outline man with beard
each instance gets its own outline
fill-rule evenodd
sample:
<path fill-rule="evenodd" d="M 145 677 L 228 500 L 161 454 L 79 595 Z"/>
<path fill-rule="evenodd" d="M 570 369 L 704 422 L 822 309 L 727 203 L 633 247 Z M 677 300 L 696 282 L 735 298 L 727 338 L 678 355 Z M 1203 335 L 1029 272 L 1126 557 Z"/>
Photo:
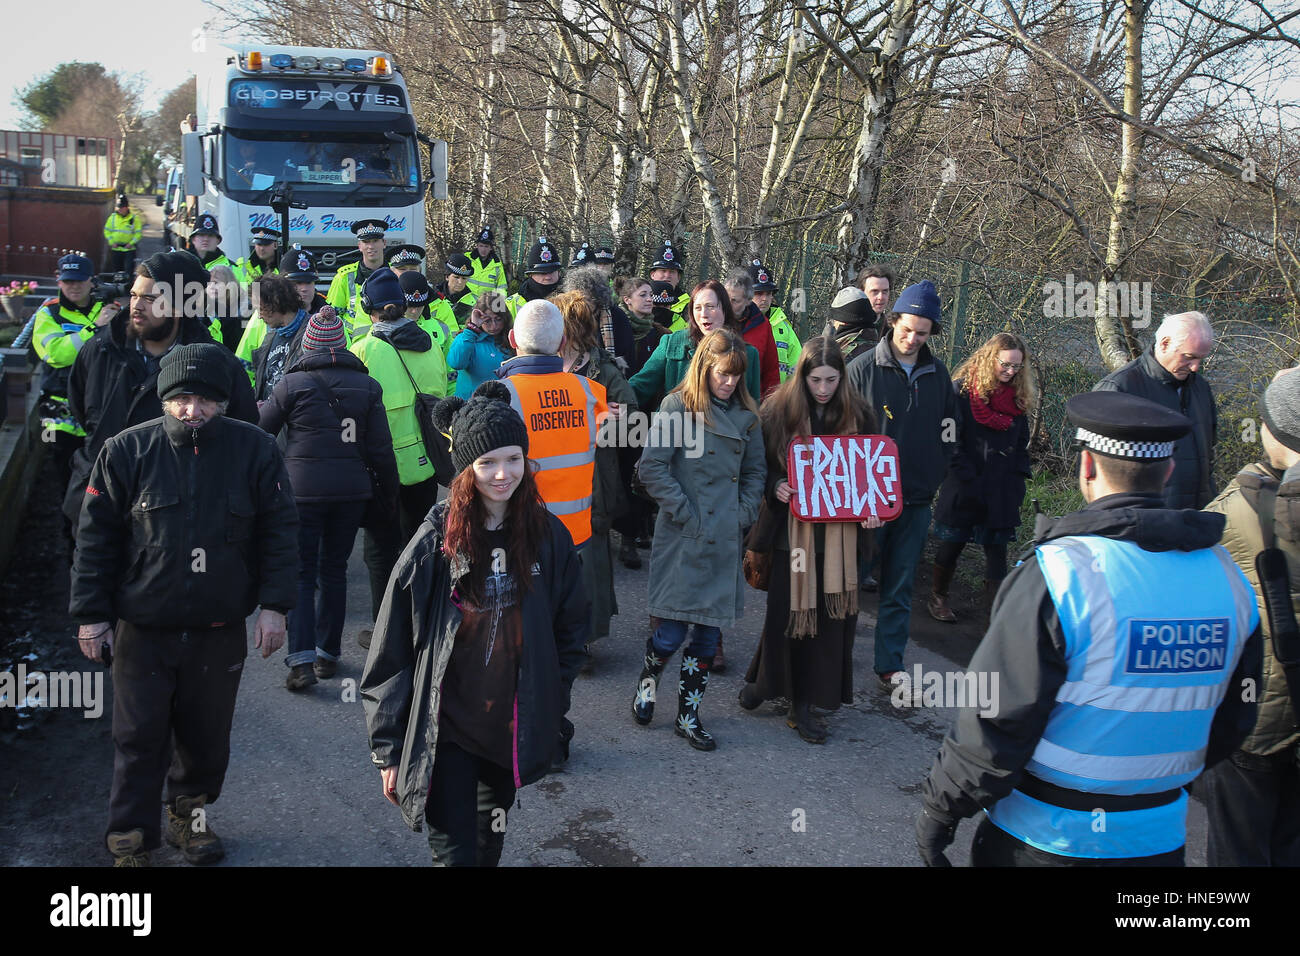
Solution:
<path fill-rule="evenodd" d="M 350 230 L 356 235 L 361 259 L 343 266 L 336 272 L 326 296 L 327 303 L 333 306 L 344 323 L 345 332 L 349 345 L 357 338 L 364 335 L 370 324 L 370 320 L 360 301 L 362 287 L 371 274 L 384 266 L 386 220 L 367 219 L 354 222 Z"/>
<path fill-rule="evenodd" d="M 195 228 L 190 238 L 191 251 L 198 259 L 202 267 L 209 271 L 220 265 L 230 266 L 237 278 L 241 275 L 240 269 L 229 259 L 219 245 L 222 238 L 216 217 L 207 213 L 199 215 Z M 212 339 L 219 344 L 224 344 L 222 326 L 222 322 L 204 317 L 203 320 Z"/>
<path fill-rule="evenodd" d="M 78 645 L 87 658 L 112 665 L 114 692 L 112 732 L 115 753 L 106 840 L 116 866 L 147 866 L 149 852 L 166 840 L 192 864 L 214 863 L 224 856 L 224 846 L 210 825 L 208 807 L 221 795 L 229 761 L 234 706 L 247 652 L 245 618 L 260 605 L 253 641 L 266 659 L 285 641 L 286 613 L 295 603 L 298 517 L 283 460 L 273 437 L 255 426 L 225 418 L 230 384 L 243 386 L 244 378 L 230 352 L 209 342 L 179 346 L 161 361 L 153 400 L 163 402 L 164 418 L 127 429 L 106 442 L 83 491 L 69 612 L 78 625 Z M 132 304 L 165 300 L 149 278 L 149 292 L 138 279 Z M 158 807 L 166 791 L 167 828 L 163 832 Z M 146 320 L 166 310 L 146 307 Z"/>
<path fill-rule="evenodd" d="M 155 390 L 161 359 L 179 345 L 213 341 L 201 316 L 208 273 L 193 255 L 180 251 L 155 254 L 137 267 L 131 294 L 130 312 L 120 312 L 81 348 L 69 377 L 68 404 L 87 434 L 84 445 L 74 453 L 63 511 L 75 528 L 79 519 L 87 478 L 105 441 L 127 428 L 159 417 L 163 411 Z M 230 377 L 228 416 L 255 424 L 259 417 L 247 375 L 234 355 L 225 349 Z"/>
<path fill-rule="evenodd" d="M 540 236 L 530 251 L 524 281 L 516 292 L 507 298 L 506 305 L 513 321 L 520 307 L 527 302 L 539 299 L 545 299 L 555 292 L 559 291 L 558 286 L 561 276 L 561 266 L 558 254 L 545 236 Z"/>

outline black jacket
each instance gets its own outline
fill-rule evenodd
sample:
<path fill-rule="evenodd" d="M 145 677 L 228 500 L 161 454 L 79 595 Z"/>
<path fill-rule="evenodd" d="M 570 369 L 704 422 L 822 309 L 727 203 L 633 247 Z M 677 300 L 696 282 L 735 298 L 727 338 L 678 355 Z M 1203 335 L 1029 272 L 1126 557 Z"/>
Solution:
<path fill-rule="evenodd" d="M 297 329 L 290 337 L 286 344 L 279 334 L 279 328 L 268 327 L 262 342 L 254 351 L 251 357 L 255 381 L 253 392 L 257 402 L 264 402 L 269 398 L 275 383 L 269 381 L 267 365 L 269 357 L 274 350 L 287 344 L 287 352 L 282 367 L 282 375 L 299 360 L 303 353 L 302 343 L 308 324 L 308 318 L 304 317 Z"/>
<path fill-rule="evenodd" d="M 123 310 L 86 342 L 79 352 L 71 372 L 68 395 L 70 409 L 86 432 L 85 444 L 73 454 L 71 480 L 64 499 L 64 512 L 75 529 L 79 519 L 86 483 L 98 454 L 108 439 L 128 428 L 161 417 L 163 406 L 157 394 L 157 370 L 150 371 L 144 358 L 133 342 L 126 338 L 127 310 Z M 231 373 L 227 417 L 256 424 L 258 413 L 246 372 L 231 352 L 228 356 Z M 212 338 L 198 318 L 183 317 L 175 344 L 212 343 Z"/>
<path fill-rule="evenodd" d="M 936 522 L 957 528 L 1013 529 L 1020 524 L 1020 510 L 1025 494 L 1025 481 L 1033 474 L 1027 450 L 1030 430 L 1027 415 L 1017 415 L 1008 430 L 997 430 L 978 423 L 972 411 L 970 396 L 960 391 L 954 382 L 958 414 L 959 442 L 937 500 L 934 517 Z"/>
<path fill-rule="evenodd" d="M 904 504 L 929 504 L 943 481 L 959 440 L 957 402 L 946 366 L 924 344 L 918 352 L 916 369 L 910 383 L 906 373 L 896 360 L 888 338 L 881 340 L 872 351 L 861 354 L 847 366 L 847 377 L 871 409 L 883 433 L 897 444 Z"/>
<path fill-rule="evenodd" d="M 439 691 L 462 614 L 450 597 L 453 584 L 449 563 L 442 549 L 446 502 L 434 507 L 406 548 L 391 574 L 361 680 L 361 694 L 369 731 L 372 761 L 377 768 L 398 765 L 397 795 L 406 823 L 418 832 L 423 824 L 438 735 Z M 570 703 L 570 693 L 590 630 L 590 604 L 582 580 L 578 556 L 567 531 L 557 517 L 546 514 L 547 534 L 541 545 L 530 587 L 521 593 L 524 634 L 518 676 L 514 782 L 517 788 L 540 779 L 547 771 L 560 739 L 562 722 Z"/>
<path fill-rule="evenodd" d="M 241 621 L 258 606 L 283 612 L 294 606 L 297 590 L 298 520 L 284 465 L 273 438 L 255 426 L 218 416 L 197 430 L 166 414 L 162 419 L 135 426 L 108 440 L 97 460 L 85 490 L 71 580 L 70 616 L 79 624 L 125 620 L 139 627 L 164 629 L 205 628 Z"/>
<path fill-rule="evenodd" d="M 384 500 L 395 500 L 400 487 L 390 431 L 379 384 L 367 374 L 363 363 L 356 356 L 343 349 L 306 351 L 281 379 L 260 411 L 260 426 L 274 436 L 286 425 L 287 448 L 283 456 L 297 502 L 358 501 L 373 497 L 367 463 L 376 470 Z M 333 394 L 334 408 L 321 384 Z"/>
<path fill-rule="evenodd" d="M 1067 674 L 1064 631 L 1039 565 L 1031 550 L 1005 580 L 994 602 L 989 629 L 970 661 L 969 672 L 1000 675 L 997 715 L 981 718 L 977 707 L 964 708 L 943 745 L 922 791 L 926 810 L 935 820 L 950 821 L 970 816 L 1009 795 L 1016 786 L 1045 729 Z M 1095 535 L 1136 543 L 1145 551 L 1197 550 L 1217 545 L 1226 522 L 1222 515 L 1165 509 L 1158 495 L 1117 494 L 1098 499 L 1084 509 L 1055 520 L 1040 516 L 1034 547 L 1069 535 Z M 1234 751 L 1254 726 L 1255 700 L 1243 701 L 1243 694 L 1230 692 L 1223 697 L 1212 722 L 1206 755 L 1207 768 Z M 1237 689 L 1249 677 L 1259 687 L 1263 646 L 1258 627 L 1248 638 L 1229 686 Z M 1176 582 L 1151 582 L 1152 587 L 1176 587 Z"/>
<path fill-rule="evenodd" d="M 1217 496 L 1213 478 L 1214 446 L 1217 439 L 1217 408 L 1209 383 L 1200 375 L 1192 372 L 1182 384 L 1155 360 L 1153 345 L 1140 356 L 1101 380 L 1093 389 L 1118 391 L 1146 398 L 1189 417 L 1192 422 L 1192 433 L 1175 443 L 1174 455 L 1175 469 L 1166 486 L 1164 496 L 1166 507 L 1174 509 L 1201 509 Z"/>

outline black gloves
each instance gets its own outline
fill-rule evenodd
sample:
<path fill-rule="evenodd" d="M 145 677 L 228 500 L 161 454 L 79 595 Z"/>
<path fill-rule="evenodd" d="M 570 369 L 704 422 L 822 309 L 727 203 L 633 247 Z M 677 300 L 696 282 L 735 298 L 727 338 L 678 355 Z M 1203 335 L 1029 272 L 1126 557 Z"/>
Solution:
<path fill-rule="evenodd" d="M 951 863 L 942 852 L 954 841 L 958 821 L 943 821 L 931 814 L 923 807 L 915 821 L 915 832 L 918 851 L 924 864 L 931 867 L 951 867 Z"/>

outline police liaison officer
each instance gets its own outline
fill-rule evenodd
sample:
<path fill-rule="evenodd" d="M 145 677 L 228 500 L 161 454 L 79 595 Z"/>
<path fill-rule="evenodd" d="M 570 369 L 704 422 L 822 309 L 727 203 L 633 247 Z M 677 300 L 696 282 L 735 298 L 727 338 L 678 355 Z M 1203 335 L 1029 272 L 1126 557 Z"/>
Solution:
<path fill-rule="evenodd" d="M 361 305 L 361 291 L 364 284 L 373 272 L 384 266 L 385 234 L 388 227 L 385 220 L 375 219 L 367 219 L 354 222 L 350 230 L 356 235 L 361 257 L 360 261 L 346 264 L 336 272 L 326 296 L 327 302 L 334 307 L 343 321 L 349 344 L 362 334 L 370 323 L 369 317 Z"/>
<path fill-rule="evenodd" d="M 1173 468 L 1173 446 L 1192 427 L 1185 416 L 1135 395 L 1097 392 L 1073 397 L 1066 407 L 1082 448 L 1078 482 L 1087 506 L 1054 521 L 1040 517 L 1032 553 L 1008 576 L 995 601 L 989 630 L 970 662 L 969 673 L 1001 678 L 992 707 L 965 706 L 922 788 L 924 806 L 916 822 L 917 847 L 927 865 L 950 866 L 942 851 L 953 841 L 958 820 L 985 811 L 971 850 L 972 865 L 1183 865 L 1188 798 L 1184 787 L 1235 749 L 1253 727 L 1261 662 L 1260 619 L 1248 581 L 1220 544 L 1224 515 L 1164 508 L 1162 490 Z"/>

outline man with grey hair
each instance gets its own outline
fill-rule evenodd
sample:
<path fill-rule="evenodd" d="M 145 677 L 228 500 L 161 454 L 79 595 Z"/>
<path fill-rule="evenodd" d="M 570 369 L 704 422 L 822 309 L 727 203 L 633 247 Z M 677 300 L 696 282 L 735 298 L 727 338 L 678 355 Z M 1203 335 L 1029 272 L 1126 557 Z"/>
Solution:
<path fill-rule="evenodd" d="M 564 343 L 563 318 L 558 308 L 547 300 L 531 300 L 520 307 L 508 337 L 518 356 L 503 363 L 497 375 L 510 391 L 510 401 L 529 431 L 530 455 L 540 466 L 535 475 L 540 495 L 549 510 L 563 521 L 580 552 L 590 538 L 596 439 L 599 422 L 608 411 L 604 386 L 583 376 L 564 371 L 560 354 Z"/>
<path fill-rule="evenodd" d="M 736 268 L 730 272 L 724 284 L 740 331 L 745 342 L 753 346 L 759 354 L 760 374 L 760 394 L 764 397 L 780 384 L 779 353 L 771 326 L 766 317 L 753 302 L 754 280 L 747 268 Z"/>
<path fill-rule="evenodd" d="M 1176 443 L 1173 458 L 1176 467 L 1164 490 L 1165 506 L 1176 509 L 1201 509 L 1215 497 L 1213 477 L 1214 450 L 1217 434 L 1217 408 L 1209 383 L 1199 374 L 1203 361 L 1214 349 L 1214 333 L 1207 317 L 1201 312 L 1192 311 L 1166 316 L 1157 330 L 1153 344 L 1140 356 L 1104 378 L 1095 386 L 1094 391 L 1117 391 L 1141 396 L 1187 416 L 1192 422 L 1191 432 Z"/>
<path fill-rule="evenodd" d="M 518 355 L 502 364 L 497 375 L 509 391 L 509 402 L 522 419 L 529 435 L 529 456 L 538 466 L 534 474 L 539 494 L 548 510 L 562 521 L 572 538 L 583 567 L 583 584 L 589 595 L 593 588 L 592 563 L 585 552 L 592 535 L 591 515 L 594 492 L 596 442 L 599 424 L 608 411 L 605 386 L 582 375 L 564 371 L 561 354 L 565 342 L 563 318 L 558 308 L 548 300 L 538 299 L 521 304 L 508 338 Z M 557 764 L 567 758 L 572 726 L 566 721 L 556 760 Z M 589 647 L 584 649 L 589 663 L 591 659 Z"/>

